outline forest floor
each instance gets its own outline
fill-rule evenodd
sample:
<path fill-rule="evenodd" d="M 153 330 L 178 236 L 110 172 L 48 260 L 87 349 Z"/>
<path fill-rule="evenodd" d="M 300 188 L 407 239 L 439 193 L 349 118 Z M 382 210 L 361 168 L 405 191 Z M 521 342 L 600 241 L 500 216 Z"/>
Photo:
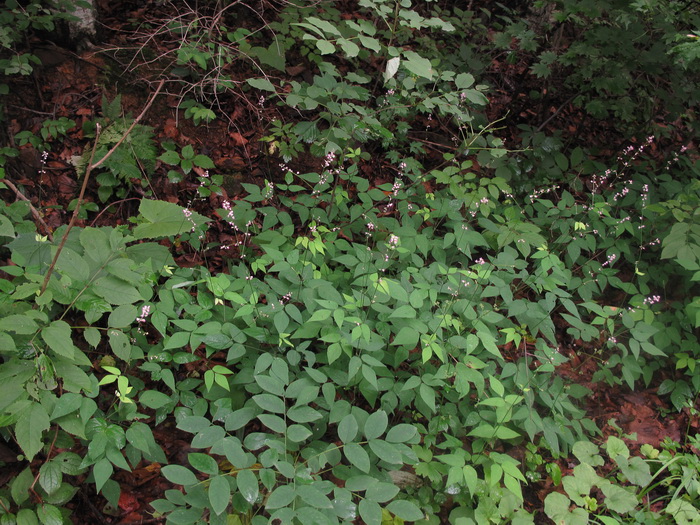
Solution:
<path fill-rule="evenodd" d="M 77 122 L 62 140 L 53 141 L 51 151 L 38 151 L 30 145 L 21 147 L 21 154 L 8 173 L 17 185 L 21 185 L 35 208 L 43 211 L 44 221 L 53 231 L 70 220 L 69 204 L 77 197 L 80 184 L 70 159 L 83 153 L 89 142 L 83 137 L 82 124 L 100 114 L 103 96 L 110 100 L 120 94 L 124 110 L 137 115 L 146 103 L 155 81 L 141 69 L 128 70 L 127 50 L 130 38 L 126 20 L 143 17 L 145 13 L 124 3 L 103 18 L 106 40 L 94 49 L 78 53 L 38 40 L 34 51 L 45 63 L 30 77 L 14 77 L 6 116 L 10 124 L 9 137 L 24 129 L 38 133 L 44 120 L 65 117 Z M 77 226 L 109 226 L 125 224 L 136 214 L 139 200 L 144 194 L 192 208 L 211 217 L 224 199 L 236 200 L 242 190 L 240 182 L 263 184 L 265 179 L 279 181 L 278 159 L 268 153 L 267 145 L 261 141 L 278 111 L 273 101 L 251 104 L 222 94 L 220 102 L 228 118 L 196 126 L 177 109 L 181 93 L 166 83 L 165 94 L 158 97 L 143 121 L 154 130 L 156 141 L 174 141 L 180 147 L 191 144 L 195 150 L 209 156 L 225 179 L 223 195 L 192 201 L 198 186 L 196 171 L 179 183 L 169 182 L 166 166 L 160 166 L 144 185 L 134 183 L 128 195 L 105 206 L 101 205 L 94 182 L 88 187 L 87 200 L 95 203 L 98 208 Z M 656 393 L 656 386 L 674 370 L 659 375 L 650 389 L 634 391 L 597 382 L 586 402 L 585 410 L 605 435 L 636 436 L 636 441 L 627 441 L 632 449 L 646 443 L 657 447 L 667 437 L 679 442 L 682 436 L 700 431 L 700 417 L 687 411 L 678 413 Z M 493 61 L 489 75 L 497 79 L 487 111 L 491 119 L 506 117 L 501 124 L 512 130 L 511 136 L 516 137 L 518 123 L 541 124 L 544 132 L 557 130 L 573 141 L 586 137 L 586 146 L 606 157 L 623 147 L 614 132 L 587 118 L 580 110 L 552 99 L 537 107 L 528 107 L 527 90 L 541 88 L 528 83 L 527 65 Z M 118 509 L 112 509 L 85 484 L 74 501 L 76 524 L 113 523 L 129 524 L 159 522 L 150 517 L 148 502 L 160 497 L 171 486 L 152 465 L 130 472 L 121 471 L 115 476 L 123 490 Z M 587 342 L 572 341 L 566 350 L 571 360 L 558 370 L 568 380 L 590 387 L 596 364 Z M 168 422 L 152 430 L 157 441 L 171 459 L 187 455 L 189 442 Z M 205 261 L 199 254 L 181 245 L 175 261 L 184 266 L 207 264 L 213 273 L 222 270 L 228 253 L 212 250 Z M 531 484 L 526 493 L 528 510 L 540 509 L 550 489 L 544 482 Z M 375 159 L 362 168 L 373 187 L 386 182 Z M 292 164 L 306 172 L 318 169 L 321 159 L 303 155 Z M 226 233 L 213 227 L 208 231 L 207 243 L 228 244 Z M 566 475 L 571 466 L 560 460 L 561 472 Z M 435 145 L 435 155 L 442 155 L 441 145 Z M 14 195 L 6 190 L 4 199 L 14 199 Z"/>

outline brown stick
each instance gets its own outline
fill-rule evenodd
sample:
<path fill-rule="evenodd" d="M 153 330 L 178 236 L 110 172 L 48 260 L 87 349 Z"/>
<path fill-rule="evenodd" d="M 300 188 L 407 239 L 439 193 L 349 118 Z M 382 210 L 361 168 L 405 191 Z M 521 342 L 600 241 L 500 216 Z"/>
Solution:
<path fill-rule="evenodd" d="M 16 185 L 10 181 L 6 178 L 0 180 L 0 182 L 4 183 L 15 193 L 18 198 L 27 202 L 29 206 L 31 212 L 34 217 L 44 228 L 47 234 L 48 239 L 53 243 L 53 237 L 50 229 L 41 216 L 36 208 L 32 204 L 29 198 L 28 198 L 20 192 Z"/>
<path fill-rule="evenodd" d="M 100 130 L 98 126 L 97 133 L 84 179 L 75 209 L 67 228 L 60 242 L 55 255 L 49 267 L 40 291 L 40 296 L 45 292 L 58 259 L 67 240 L 69 234 L 77 219 L 89 178 L 92 171 L 100 166 L 110 157 L 129 135 L 136 125 L 145 115 L 148 111 L 164 85 L 165 79 L 162 79 L 156 90 L 150 98 L 142 111 L 135 119 L 116 144 L 98 161 L 93 163 L 95 151 L 97 146 Z"/>

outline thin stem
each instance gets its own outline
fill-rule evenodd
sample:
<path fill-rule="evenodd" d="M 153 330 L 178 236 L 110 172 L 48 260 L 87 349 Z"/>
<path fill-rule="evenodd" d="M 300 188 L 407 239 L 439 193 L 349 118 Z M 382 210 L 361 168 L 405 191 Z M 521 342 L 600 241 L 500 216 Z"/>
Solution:
<path fill-rule="evenodd" d="M 27 202 L 31 212 L 34 217 L 44 228 L 46 232 L 48 239 L 53 243 L 53 237 L 50 229 L 41 216 L 36 208 L 32 204 L 29 198 L 22 194 L 15 184 L 6 178 L 0 179 L 0 182 L 4 183 L 15 193 L 18 198 Z"/>
<path fill-rule="evenodd" d="M 100 126 L 97 127 L 97 131 L 90 158 L 76 206 L 67 228 L 60 242 L 56 252 L 47 272 L 40 291 L 40 296 L 45 292 L 58 259 L 67 240 L 67 238 L 77 219 L 90 175 L 92 171 L 100 166 L 110 157 L 129 135 L 134 128 L 150 108 L 156 98 L 164 85 L 164 78 L 159 84 L 156 90 L 150 98 L 142 111 L 135 119 L 116 144 L 98 161 L 93 163 L 96 149 L 100 134 Z"/>

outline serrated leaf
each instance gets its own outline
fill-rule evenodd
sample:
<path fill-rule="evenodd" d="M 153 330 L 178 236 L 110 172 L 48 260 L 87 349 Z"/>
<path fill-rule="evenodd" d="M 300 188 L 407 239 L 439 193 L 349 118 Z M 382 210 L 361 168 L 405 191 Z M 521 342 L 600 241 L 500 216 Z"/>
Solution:
<path fill-rule="evenodd" d="M 54 493 L 61 486 L 62 480 L 62 474 L 61 467 L 53 461 L 48 461 L 42 465 L 39 471 L 39 482 L 43 489 L 50 495 Z"/>
<path fill-rule="evenodd" d="M 71 337 L 71 328 L 65 321 L 53 321 L 49 326 L 43 328 L 41 333 L 44 340 L 53 351 L 62 356 L 72 359 L 74 355 L 74 346 Z"/>
<path fill-rule="evenodd" d="M 20 505 L 29 499 L 29 489 L 33 483 L 34 477 L 29 467 L 27 467 L 11 481 L 10 490 L 10 494 L 17 505 Z"/>
<path fill-rule="evenodd" d="M 108 304 L 117 305 L 129 304 L 146 299 L 141 294 L 137 288 L 124 280 L 111 275 L 99 278 L 91 288 L 94 293 L 105 300 Z"/>
<path fill-rule="evenodd" d="M 15 436 L 27 459 L 31 461 L 34 457 L 43 447 L 43 432 L 50 428 L 50 419 L 44 407 L 40 403 L 36 402 L 31 404 L 28 408 L 24 410 L 18 419 L 15 428 Z"/>
<path fill-rule="evenodd" d="M 63 516 L 60 510 L 56 506 L 46 503 L 37 504 L 36 510 L 37 516 L 42 525 L 63 525 L 64 523 Z"/>
<path fill-rule="evenodd" d="M 158 160 L 170 165 L 178 165 L 180 162 L 180 156 L 176 151 L 168 150 L 158 157 Z"/>

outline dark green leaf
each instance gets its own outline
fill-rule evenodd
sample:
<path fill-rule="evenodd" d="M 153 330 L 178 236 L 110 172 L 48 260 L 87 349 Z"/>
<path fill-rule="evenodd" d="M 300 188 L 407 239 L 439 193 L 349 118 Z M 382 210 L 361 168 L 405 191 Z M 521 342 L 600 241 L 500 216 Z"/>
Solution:
<path fill-rule="evenodd" d="M 424 516 L 419 507 L 410 501 L 402 500 L 395 500 L 388 504 L 386 508 L 393 514 L 406 521 L 417 521 L 423 519 Z"/>
<path fill-rule="evenodd" d="M 385 411 L 381 410 L 371 414 L 367 419 L 364 426 L 364 434 L 367 439 L 370 440 L 374 439 L 382 435 L 385 431 L 388 425 L 388 417 Z"/>
<path fill-rule="evenodd" d="M 276 488 L 269 496 L 266 503 L 265 508 L 269 510 L 285 507 L 291 503 L 294 499 L 296 494 L 292 485 L 284 485 Z"/>
<path fill-rule="evenodd" d="M 353 441 L 356 437 L 359 429 L 357 421 L 354 415 L 348 414 L 341 420 L 338 426 L 338 436 L 344 443 L 348 443 Z"/>
<path fill-rule="evenodd" d="M 344 446 L 343 451 L 349 462 L 365 473 L 369 473 L 370 467 L 371 466 L 369 456 L 365 450 L 359 444 L 353 443 L 349 443 Z"/>
<path fill-rule="evenodd" d="M 187 486 L 197 484 L 198 480 L 193 472 L 185 467 L 180 465 L 167 465 L 162 467 L 161 472 L 167 480 L 179 485 Z"/>
<path fill-rule="evenodd" d="M 231 497 L 231 488 L 226 476 L 216 476 L 211 479 L 208 490 L 208 496 L 211 507 L 215 514 L 220 515 L 225 511 L 229 504 Z"/>
<path fill-rule="evenodd" d="M 297 495 L 305 502 L 309 505 L 316 508 L 330 509 L 334 507 L 328 497 L 312 485 L 299 485 L 297 488 Z"/>
<path fill-rule="evenodd" d="M 216 461 L 210 455 L 202 453 L 188 453 L 188 460 L 191 466 L 197 470 L 213 476 L 217 474 L 219 470 Z"/>
<path fill-rule="evenodd" d="M 42 465 L 39 471 L 39 482 L 42 488 L 50 495 L 54 493 L 61 485 L 62 481 L 62 473 L 60 465 L 53 461 L 48 461 Z"/>
<path fill-rule="evenodd" d="M 253 504 L 257 500 L 259 492 L 259 487 L 258 480 L 255 474 L 252 470 L 246 469 L 239 472 L 236 479 L 238 488 L 241 494 L 248 503 Z"/>

